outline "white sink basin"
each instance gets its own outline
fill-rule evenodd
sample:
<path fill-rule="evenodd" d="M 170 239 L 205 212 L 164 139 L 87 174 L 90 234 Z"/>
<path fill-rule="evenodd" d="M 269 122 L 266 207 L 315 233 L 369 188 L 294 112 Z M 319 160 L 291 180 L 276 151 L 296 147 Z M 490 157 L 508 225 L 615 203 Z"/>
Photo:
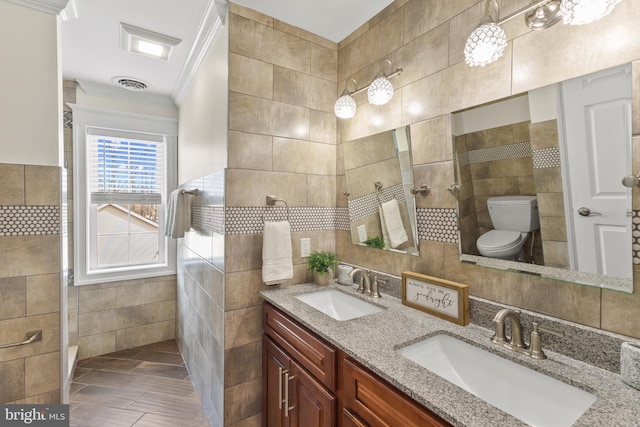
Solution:
<path fill-rule="evenodd" d="M 381 311 L 383 309 L 359 299 L 335 290 L 327 290 L 323 291 L 315 292 L 300 295 L 295 298 L 337 320 L 348 320 L 360 317 Z"/>
<path fill-rule="evenodd" d="M 401 349 L 400 354 L 489 403 L 532 426 L 570 426 L 597 400 L 594 395 L 532 370 L 457 339 L 448 335 L 436 335 L 425 340 Z"/>

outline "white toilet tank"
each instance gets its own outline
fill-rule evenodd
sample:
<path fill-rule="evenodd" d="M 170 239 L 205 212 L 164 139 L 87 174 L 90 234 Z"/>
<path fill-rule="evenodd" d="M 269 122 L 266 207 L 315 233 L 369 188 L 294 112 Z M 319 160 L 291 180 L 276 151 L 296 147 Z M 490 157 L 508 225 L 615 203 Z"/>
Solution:
<path fill-rule="evenodd" d="M 512 196 L 506 196 L 490 197 L 487 201 L 489 212 L 493 225 L 496 230 L 508 230 L 513 231 L 528 232 L 539 229 L 540 223 L 536 196 L 523 196 L 516 195 Z"/>

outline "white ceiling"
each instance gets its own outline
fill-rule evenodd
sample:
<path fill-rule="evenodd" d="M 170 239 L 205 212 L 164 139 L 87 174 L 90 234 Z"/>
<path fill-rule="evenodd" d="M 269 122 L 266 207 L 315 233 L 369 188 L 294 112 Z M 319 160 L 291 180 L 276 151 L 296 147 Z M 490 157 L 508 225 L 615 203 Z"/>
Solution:
<path fill-rule="evenodd" d="M 112 81 L 114 77 L 120 76 L 132 78 L 146 82 L 150 88 L 145 92 L 176 98 L 180 85 L 185 83 L 185 77 L 189 72 L 188 68 L 197 54 L 212 18 L 217 18 L 217 12 L 213 0 L 71 0 L 77 11 L 77 17 L 61 22 L 62 73 L 64 77 L 128 92 L 124 89 L 116 88 Z M 331 40 L 339 42 L 393 1 L 391 0 L 237 0 L 238 4 L 248 7 Z M 120 48 L 119 40 L 120 22 L 132 25 L 180 39 L 181 43 L 175 47 L 169 62 L 126 52 Z"/>

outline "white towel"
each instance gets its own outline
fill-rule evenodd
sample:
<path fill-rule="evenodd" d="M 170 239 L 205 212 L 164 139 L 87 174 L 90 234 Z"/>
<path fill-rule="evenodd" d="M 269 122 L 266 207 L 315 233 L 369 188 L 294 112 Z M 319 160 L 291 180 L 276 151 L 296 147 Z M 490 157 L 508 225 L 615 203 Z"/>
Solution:
<path fill-rule="evenodd" d="M 386 229 L 389 241 L 389 246 L 392 248 L 396 248 L 403 243 L 408 241 L 408 237 L 405 231 L 397 200 L 396 199 L 392 199 L 382 204 L 382 212 L 383 222 Z"/>
<path fill-rule="evenodd" d="M 185 232 L 191 230 L 191 204 L 193 195 L 182 190 L 178 189 L 171 192 L 168 199 L 166 220 L 165 227 L 165 236 L 170 237 L 175 239 L 184 237 Z"/>
<path fill-rule="evenodd" d="M 380 206 L 379 211 L 379 215 L 381 227 L 381 230 L 384 244 L 384 248 L 388 248 L 390 245 L 388 233 L 383 214 L 382 209 Z"/>
<path fill-rule="evenodd" d="M 293 278 L 292 250 L 290 226 L 289 221 L 281 221 L 277 222 L 265 222 L 264 226 L 262 258 L 263 259 L 262 274 L 262 280 L 267 285 L 273 285 L 278 284 Z"/>

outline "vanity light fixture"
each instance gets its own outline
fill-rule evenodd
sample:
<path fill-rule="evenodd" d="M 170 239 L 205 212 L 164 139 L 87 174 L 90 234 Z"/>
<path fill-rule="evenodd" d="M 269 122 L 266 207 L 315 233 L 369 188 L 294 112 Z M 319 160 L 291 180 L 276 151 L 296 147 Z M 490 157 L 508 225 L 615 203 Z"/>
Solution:
<path fill-rule="evenodd" d="M 396 68 L 392 73 L 386 74 L 381 70 L 370 84 L 358 89 L 356 80 L 350 78 L 345 84 L 345 88 L 341 95 L 336 101 L 334 105 L 334 112 L 337 117 L 345 119 L 353 118 L 356 112 L 357 106 L 353 96 L 367 90 L 368 102 L 373 105 L 384 105 L 393 97 L 394 89 L 389 79 L 402 73 L 402 68 Z M 349 92 L 348 85 L 353 81 L 354 90 Z M 384 60 L 391 68 L 392 62 L 386 58 Z"/>
<path fill-rule="evenodd" d="M 357 86 L 357 82 L 353 79 L 349 79 L 345 84 L 345 88 L 340 97 L 336 101 L 334 107 L 334 113 L 338 118 L 347 119 L 353 118 L 355 115 L 357 107 L 356 103 L 348 89 L 348 83 L 353 82 L 355 89 Z"/>
<path fill-rule="evenodd" d="M 621 0 L 563 0 L 560 8 L 564 23 L 572 25 L 581 25 L 590 23 L 600 19 L 609 14 L 620 1 Z"/>
<path fill-rule="evenodd" d="M 534 0 L 527 6 L 503 18 L 499 18 L 499 6 L 497 0 L 487 0 L 485 8 L 485 14 L 479 24 L 470 35 L 467 40 L 464 48 L 465 62 L 470 66 L 484 66 L 496 60 L 502 56 L 507 44 L 507 37 L 500 25 L 516 17 L 524 14 L 524 21 L 530 29 L 535 31 L 547 29 L 557 23 L 562 17 L 565 24 L 579 25 L 589 23 L 608 15 L 621 0 Z M 494 15 L 491 14 L 491 7 L 495 11 Z"/>

